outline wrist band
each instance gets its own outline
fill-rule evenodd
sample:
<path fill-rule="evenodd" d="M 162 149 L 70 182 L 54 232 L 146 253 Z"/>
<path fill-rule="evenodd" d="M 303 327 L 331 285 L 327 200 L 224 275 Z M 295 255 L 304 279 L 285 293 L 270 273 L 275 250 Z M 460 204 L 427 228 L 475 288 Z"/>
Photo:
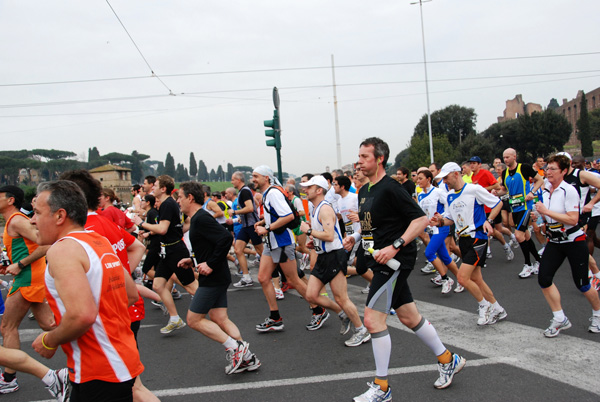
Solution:
<path fill-rule="evenodd" d="M 48 347 L 45 343 L 44 341 L 45 337 L 48 333 L 49 332 L 45 332 L 42 337 L 41 341 L 44 348 L 48 350 L 55 350 L 58 348 L 56 347 Z"/>

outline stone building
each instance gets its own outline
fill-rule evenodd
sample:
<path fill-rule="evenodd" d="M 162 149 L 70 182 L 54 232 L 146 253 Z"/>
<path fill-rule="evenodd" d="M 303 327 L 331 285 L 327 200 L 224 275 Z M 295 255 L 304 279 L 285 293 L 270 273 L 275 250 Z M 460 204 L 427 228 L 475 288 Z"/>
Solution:
<path fill-rule="evenodd" d="M 534 112 L 542 112 L 542 106 L 538 104 L 533 103 L 529 103 L 525 104 L 522 98 L 522 94 L 517 94 L 514 99 L 506 101 L 506 107 L 502 116 L 497 118 L 499 123 L 510 120 L 516 119 L 520 115 L 526 114 L 530 115 Z"/>
<path fill-rule="evenodd" d="M 108 164 L 89 170 L 91 175 L 102 183 L 102 186 L 113 189 L 123 204 L 131 204 L 131 190 L 132 186 L 131 173 L 131 169 L 114 165 Z"/>
<path fill-rule="evenodd" d="M 39 184 L 41 179 L 39 173 L 37 169 L 25 168 L 19 169 L 18 183 L 28 185 L 35 185 Z"/>
<path fill-rule="evenodd" d="M 580 142 L 577 137 L 576 128 L 576 124 L 580 114 L 581 102 L 583 91 L 579 90 L 575 98 L 569 101 L 565 98 L 564 98 L 561 106 L 554 111 L 565 116 L 572 126 L 572 130 L 568 145 L 575 145 L 580 146 Z M 597 88 L 586 93 L 587 107 L 588 112 L 589 112 L 600 107 L 600 88 Z"/>

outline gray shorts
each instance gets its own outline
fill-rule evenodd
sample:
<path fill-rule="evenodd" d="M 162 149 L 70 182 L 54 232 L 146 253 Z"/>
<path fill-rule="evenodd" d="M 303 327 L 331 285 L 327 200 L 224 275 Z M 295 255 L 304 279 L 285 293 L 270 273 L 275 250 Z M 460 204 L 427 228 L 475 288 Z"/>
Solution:
<path fill-rule="evenodd" d="M 198 314 L 208 314 L 211 309 L 218 308 L 227 308 L 227 291 L 229 284 L 225 285 L 210 287 L 198 287 L 190 305 L 189 310 Z"/>
<path fill-rule="evenodd" d="M 295 261 L 295 244 L 285 246 L 276 248 L 272 250 L 268 247 L 264 247 L 263 256 L 267 256 L 271 257 L 274 263 L 284 263 L 290 261 Z"/>

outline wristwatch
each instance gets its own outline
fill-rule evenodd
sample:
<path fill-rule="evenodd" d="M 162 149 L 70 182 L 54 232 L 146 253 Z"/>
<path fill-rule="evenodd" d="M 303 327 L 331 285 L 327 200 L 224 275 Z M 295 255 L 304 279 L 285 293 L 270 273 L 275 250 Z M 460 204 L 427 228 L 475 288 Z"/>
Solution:
<path fill-rule="evenodd" d="M 492 219 L 487 219 L 487 221 L 490 225 L 494 226 L 494 220 Z"/>
<path fill-rule="evenodd" d="M 312 228 L 311 228 L 307 230 L 306 235 L 310 236 L 312 233 Z"/>
<path fill-rule="evenodd" d="M 20 261 L 17 262 L 18 267 L 22 270 L 25 269 L 25 265 Z"/>
<path fill-rule="evenodd" d="M 398 250 L 404 246 L 405 242 L 405 240 L 401 237 L 397 239 L 393 242 L 393 247 L 397 250 Z"/>
<path fill-rule="evenodd" d="M 268 233 L 269 232 L 271 231 L 270 226 L 271 225 L 266 225 L 264 226 Z"/>

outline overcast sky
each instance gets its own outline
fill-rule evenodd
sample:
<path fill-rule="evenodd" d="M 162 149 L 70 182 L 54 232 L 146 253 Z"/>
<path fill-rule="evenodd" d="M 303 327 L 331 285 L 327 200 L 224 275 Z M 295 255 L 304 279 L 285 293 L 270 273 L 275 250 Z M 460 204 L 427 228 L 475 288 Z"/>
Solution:
<path fill-rule="evenodd" d="M 142 53 L 142 57 L 106 1 L 33 1 L 0 1 L 0 148 L 4 150 L 51 148 L 73 151 L 87 159 L 87 149 L 96 145 L 101 153 L 139 151 L 164 162 L 167 151 L 188 168 L 190 150 L 211 169 L 226 163 L 255 166 L 265 163 L 276 169 L 275 150 L 266 146 L 262 121 L 273 116 L 272 87 L 278 86 L 281 100 L 283 170 L 297 175 L 337 167 L 331 58 L 334 54 L 342 157 L 343 164 L 355 161 L 360 141 L 369 136 L 380 136 L 390 144 L 391 159 L 408 144 L 415 125 L 426 111 L 423 55 L 419 7 L 406 0 L 266 1 L 161 1 L 109 0 L 112 7 Z M 506 100 L 522 93 L 524 101 L 547 106 L 551 98 L 574 98 L 579 89 L 589 91 L 600 86 L 599 0 L 516 0 L 494 1 L 468 0 L 435 0 L 423 4 L 431 111 L 453 104 L 474 108 L 478 116 L 477 129 L 482 132 L 502 114 Z M 463 60 L 505 58 L 492 61 L 467 61 Z"/>

